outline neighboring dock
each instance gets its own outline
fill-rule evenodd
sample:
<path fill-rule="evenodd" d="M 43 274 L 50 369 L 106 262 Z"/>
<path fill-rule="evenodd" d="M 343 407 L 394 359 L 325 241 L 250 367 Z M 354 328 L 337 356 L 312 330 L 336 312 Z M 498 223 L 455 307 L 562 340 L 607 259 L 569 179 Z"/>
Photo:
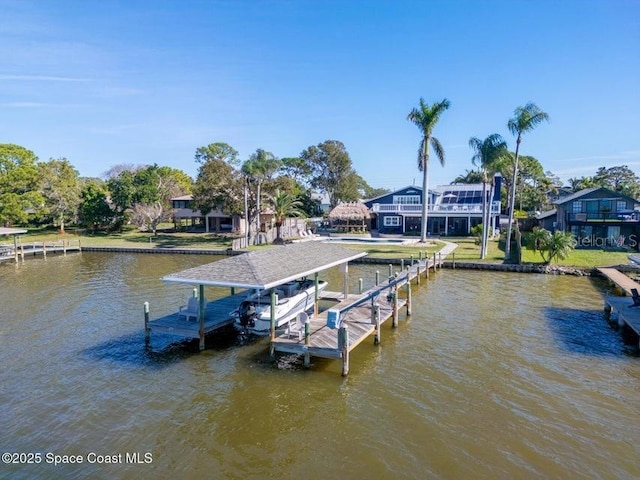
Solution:
<path fill-rule="evenodd" d="M 80 242 L 75 242 L 60 240 L 62 241 L 37 242 L 21 243 L 16 246 L 8 245 L 0 245 L 0 261 L 14 260 L 16 263 L 20 260 L 24 262 L 26 256 L 36 256 L 41 255 L 46 258 L 48 254 L 62 253 L 64 255 L 69 252 L 77 252 L 81 251 L 81 247 Z"/>
<path fill-rule="evenodd" d="M 607 296 L 605 298 L 604 306 L 605 314 L 609 321 L 617 321 L 619 327 L 624 328 L 630 328 L 640 339 L 640 306 L 635 306 L 634 300 L 628 297 L 633 295 L 633 290 L 640 293 L 640 284 L 636 282 L 614 267 L 598 267 L 597 270 L 610 281 L 629 295 L 625 297 Z M 640 349 L 640 340 L 638 346 Z"/>

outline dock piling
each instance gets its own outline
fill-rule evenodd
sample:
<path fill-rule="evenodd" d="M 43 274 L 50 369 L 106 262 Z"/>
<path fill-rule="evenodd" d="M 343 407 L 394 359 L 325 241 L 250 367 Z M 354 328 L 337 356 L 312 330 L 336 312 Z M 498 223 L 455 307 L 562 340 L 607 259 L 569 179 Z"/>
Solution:
<path fill-rule="evenodd" d="M 310 355 L 308 349 L 309 344 L 310 346 L 310 328 L 311 322 L 309 318 L 307 316 L 307 319 L 305 323 L 304 340 L 305 344 L 304 363 L 304 367 L 309 369 L 310 365 Z"/>
<path fill-rule="evenodd" d="M 358 293 L 361 294 L 362 294 L 363 290 L 363 279 L 361 278 L 359 278 L 358 285 Z"/>
<path fill-rule="evenodd" d="M 398 324 L 398 300 L 397 289 L 393 294 L 393 298 L 392 317 L 392 328 L 397 328 Z"/>
<path fill-rule="evenodd" d="M 389 277 L 393 275 L 393 268 L 392 264 L 388 264 L 388 275 Z"/>
<path fill-rule="evenodd" d="M 148 326 L 149 320 L 149 303 L 150 302 L 146 301 L 143 306 L 144 316 L 144 325 L 145 339 L 145 343 L 148 344 L 150 340 L 150 330 Z"/>
<path fill-rule="evenodd" d="M 381 340 L 381 326 L 380 313 L 380 309 L 379 305 L 373 305 L 372 308 L 372 321 L 375 325 L 374 345 L 379 345 Z"/>
<path fill-rule="evenodd" d="M 406 315 L 411 317 L 412 313 L 412 296 L 411 285 L 410 281 L 407 281 L 406 286 L 406 296 L 407 294 L 406 303 Z"/>
<path fill-rule="evenodd" d="M 346 325 L 342 325 L 339 330 L 338 335 L 338 346 L 341 351 L 342 361 L 342 376 L 347 376 L 349 371 L 349 337 L 348 328 Z"/>
<path fill-rule="evenodd" d="M 380 273 L 377 269 L 375 273 L 375 285 L 378 286 L 379 284 Z"/>

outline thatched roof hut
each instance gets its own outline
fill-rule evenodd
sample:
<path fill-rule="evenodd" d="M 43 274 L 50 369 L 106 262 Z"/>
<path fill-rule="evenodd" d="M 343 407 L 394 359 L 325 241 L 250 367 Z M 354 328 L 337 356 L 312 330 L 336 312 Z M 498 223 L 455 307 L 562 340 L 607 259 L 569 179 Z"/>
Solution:
<path fill-rule="evenodd" d="M 367 220 L 369 220 L 371 216 L 368 208 L 363 203 L 357 202 L 351 202 L 347 203 L 339 203 L 329 214 L 329 218 L 333 226 L 343 228 L 347 231 L 354 228 L 365 230 L 367 225 Z"/>

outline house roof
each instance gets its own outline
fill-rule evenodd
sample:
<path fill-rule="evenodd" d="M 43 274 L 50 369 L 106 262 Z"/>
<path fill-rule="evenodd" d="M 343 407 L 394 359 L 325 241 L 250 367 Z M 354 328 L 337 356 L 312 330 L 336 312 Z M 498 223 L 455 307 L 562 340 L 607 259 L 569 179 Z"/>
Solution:
<path fill-rule="evenodd" d="M 552 209 L 544 212 L 542 212 L 536 215 L 535 218 L 539 220 L 551 217 L 557 214 L 557 210 L 556 209 Z"/>
<path fill-rule="evenodd" d="M 336 244 L 314 241 L 273 247 L 263 250 L 255 251 L 192 268 L 163 277 L 163 281 L 205 285 L 247 288 L 268 289 L 299 278 L 313 274 L 367 255 L 367 252 L 359 252 Z"/>
<path fill-rule="evenodd" d="M 610 193 L 613 198 L 618 198 L 625 199 L 634 203 L 639 203 L 636 199 L 604 187 L 594 187 L 590 188 L 586 188 L 565 197 L 560 198 L 552 203 L 559 205 L 575 200 L 584 196 L 592 193 L 596 191 L 604 191 Z"/>

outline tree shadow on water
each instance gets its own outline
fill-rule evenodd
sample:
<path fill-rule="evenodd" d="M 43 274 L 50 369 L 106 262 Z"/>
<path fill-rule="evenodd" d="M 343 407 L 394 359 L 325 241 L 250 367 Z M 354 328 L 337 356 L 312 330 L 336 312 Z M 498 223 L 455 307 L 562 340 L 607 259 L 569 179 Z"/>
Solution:
<path fill-rule="evenodd" d="M 565 308 L 548 307 L 543 310 L 550 329 L 560 347 L 569 352 L 592 356 L 639 356 L 637 348 L 637 336 L 622 329 L 616 333 L 617 327 L 608 323 L 602 310 L 584 310 Z"/>
<path fill-rule="evenodd" d="M 143 331 L 110 339 L 82 351 L 83 355 L 96 360 L 116 362 L 138 367 L 142 366 L 157 369 L 161 369 L 200 353 L 198 340 L 179 338 L 174 336 L 161 334 L 151 334 L 150 343 L 146 343 Z M 218 351 L 242 344 L 242 340 L 234 329 L 222 329 L 205 337 L 205 349 Z"/>

